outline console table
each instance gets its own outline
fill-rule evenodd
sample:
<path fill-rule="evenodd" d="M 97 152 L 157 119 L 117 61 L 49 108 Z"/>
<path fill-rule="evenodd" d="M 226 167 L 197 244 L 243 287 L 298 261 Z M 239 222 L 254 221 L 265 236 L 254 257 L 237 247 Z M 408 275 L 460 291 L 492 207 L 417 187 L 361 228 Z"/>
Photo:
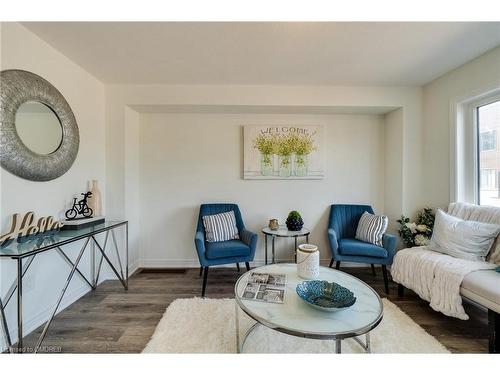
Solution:
<path fill-rule="evenodd" d="M 58 311 L 60 304 L 75 273 L 79 275 L 86 284 L 93 290 L 97 287 L 102 264 L 104 260 L 110 267 L 125 289 L 128 290 L 128 221 L 106 221 L 99 224 L 76 230 L 63 230 L 53 234 L 34 238 L 25 242 L 19 242 L 15 241 L 5 246 L 0 247 L 0 259 L 7 259 L 15 261 L 17 266 L 17 276 L 5 296 L 0 296 L 0 310 L 2 330 L 10 353 L 38 352 L 53 319 Z M 42 332 L 33 348 L 23 348 L 23 278 L 38 254 L 52 250 L 57 252 L 65 261 L 71 269 L 50 316 L 45 325 Z M 17 297 L 17 324 L 18 328 L 16 348 L 12 343 L 5 313 L 5 309 L 15 293 Z M 81 260 L 88 248 L 91 252 L 91 274 L 90 281 L 78 267 Z M 83 244 L 74 263 L 70 258 L 63 249 L 66 245 L 83 240 Z M 125 245 L 123 250 L 125 254 L 125 267 L 123 267 L 115 231 L 119 228 L 125 229 Z M 107 246 L 109 242 L 113 243 L 117 261 L 119 268 L 119 272 L 106 253 Z M 97 241 L 96 234 L 105 233 L 104 241 L 102 245 Z M 96 253 L 101 255 L 96 270 Z M 112 241 L 107 241 L 110 236 Z"/>

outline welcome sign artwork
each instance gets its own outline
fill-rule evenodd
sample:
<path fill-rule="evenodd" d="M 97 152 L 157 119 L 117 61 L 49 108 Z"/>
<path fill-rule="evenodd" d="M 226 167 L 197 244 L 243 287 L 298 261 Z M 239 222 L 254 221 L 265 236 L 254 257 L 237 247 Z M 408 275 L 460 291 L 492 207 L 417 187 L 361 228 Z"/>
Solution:
<path fill-rule="evenodd" d="M 324 126 L 320 125 L 301 126 L 297 125 L 244 125 L 244 179 L 324 179 L 324 161 L 325 157 Z"/>

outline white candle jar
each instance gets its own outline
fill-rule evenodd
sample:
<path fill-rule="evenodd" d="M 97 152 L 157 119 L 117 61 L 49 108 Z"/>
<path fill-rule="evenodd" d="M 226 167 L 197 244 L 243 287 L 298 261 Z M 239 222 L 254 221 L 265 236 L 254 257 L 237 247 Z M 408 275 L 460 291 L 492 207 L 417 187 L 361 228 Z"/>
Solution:
<path fill-rule="evenodd" d="M 298 246 L 297 253 L 297 270 L 298 276 L 304 279 L 315 279 L 319 277 L 319 268 L 320 254 L 317 246 L 312 244 L 303 244 Z"/>

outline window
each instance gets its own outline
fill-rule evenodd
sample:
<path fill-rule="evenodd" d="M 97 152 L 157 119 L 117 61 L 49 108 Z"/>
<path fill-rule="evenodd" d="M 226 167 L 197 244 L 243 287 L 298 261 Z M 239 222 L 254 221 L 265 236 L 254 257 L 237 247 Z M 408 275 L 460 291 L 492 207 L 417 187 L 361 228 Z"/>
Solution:
<path fill-rule="evenodd" d="M 500 186 L 499 182 L 500 174 L 500 151 L 497 150 L 497 133 L 500 129 L 500 99 L 474 108 L 476 117 L 478 140 L 478 169 L 480 173 L 478 173 L 478 179 L 479 193 L 477 199 L 479 204 L 484 205 L 500 206 Z"/>
<path fill-rule="evenodd" d="M 481 169 L 480 172 L 480 189 L 483 190 L 493 190 L 497 189 L 497 171 L 494 169 Z"/>
<path fill-rule="evenodd" d="M 496 130 L 493 130 L 489 131 L 485 131 L 480 133 L 480 139 L 479 137 L 480 145 L 480 151 L 491 151 L 496 149 L 496 134 L 497 134 Z"/>

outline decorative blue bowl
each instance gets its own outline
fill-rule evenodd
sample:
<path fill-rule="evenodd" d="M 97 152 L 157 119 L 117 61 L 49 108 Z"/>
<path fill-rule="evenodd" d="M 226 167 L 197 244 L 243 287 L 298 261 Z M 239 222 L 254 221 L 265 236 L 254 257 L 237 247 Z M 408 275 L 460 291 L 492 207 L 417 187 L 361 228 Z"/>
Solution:
<path fill-rule="evenodd" d="M 310 280 L 299 283 L 296 288 L 296 291 L 299 297 L 312 307 L 322 311 L 332 312 L 342 310 L 351 306 L 356 302 L 356 298 L 350 290 L 336 283 L 322 280 Z"/>

